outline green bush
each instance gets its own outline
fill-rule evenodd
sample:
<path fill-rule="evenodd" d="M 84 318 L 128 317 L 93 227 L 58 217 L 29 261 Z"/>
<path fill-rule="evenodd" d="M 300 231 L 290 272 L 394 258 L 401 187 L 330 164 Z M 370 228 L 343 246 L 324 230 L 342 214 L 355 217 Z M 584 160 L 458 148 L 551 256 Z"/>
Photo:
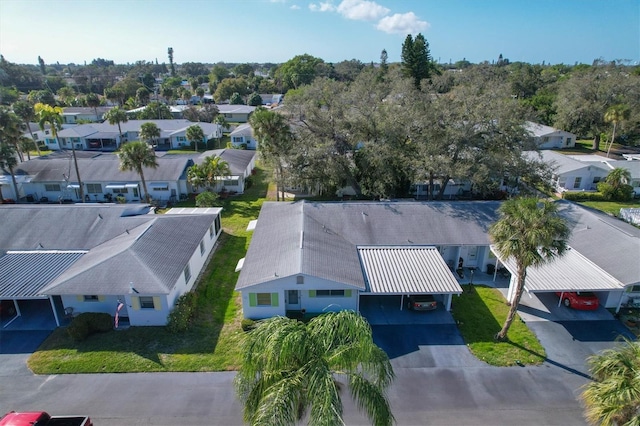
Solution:
<path fill-rule="evenodd" d="M 208 191 L 204 191 L 196 196 L 195 202 L 197 207 L 214 207 L 216 203 L 220 196 L 216 193 Z"/>
<path fill-rule="evenodd" d="M 113 321 L 111 315 L 104 313 L 82 313 L 73 319 L 73 320 L 67 328 L 67 332 L 72 339 L 76 341 L 83 341 L 90 335 L 99 332 L 105 332 L 113 329 Z"/>
<path fill-rule="evenodd" d="M 598 192 L 569 191 L 562 193 L 563 199 L 574 201 L 606 201 L 605 197 L 602 193 Z"/>
<path fill-rule="evenodd" d="M 179 297 L 176 302 L 174 308 L 169 314 L 167 327 L 170 332 L 175 333 L 186 331 L 191 324 L 194 316 L 196 312 L 197 296 L 196 292 L 188 292 Z"/>
<path fill-rule="evenodd" d="M 632 186 L 630 185 L 623 184 L 617 187 L 606 182 L 600 182 L 597 186 L 599 191 L 602 193 L 605 200 L 622 201 L 630 201 L 633 197 L 634 190 Z"/>
<path fill-rule="evenodd" d="M 241 322 L 241 327 L 243 331 L 248 332 L 252 330 L 256 327 L 256 323 L 253 319 L 243 318 Z"/>

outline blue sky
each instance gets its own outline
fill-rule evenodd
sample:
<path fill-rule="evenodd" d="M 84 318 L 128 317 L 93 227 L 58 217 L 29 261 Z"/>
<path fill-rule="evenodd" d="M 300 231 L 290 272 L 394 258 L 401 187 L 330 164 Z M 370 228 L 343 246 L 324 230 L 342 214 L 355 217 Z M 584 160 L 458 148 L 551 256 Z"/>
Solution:
<path fill-rule="evenodd" d="M 473 63 L 496 60 L 500 54 L 512 61 L 535 63 L 592 63 L 594 59 L 640 61 L 640 0 L 313 0 L 0 0 L 0 52 L 10 62 L 35 64 L 39 55 L 48 63 L 83 63 L 99 57 L 125 63 L 141 60 L 167 62 L 167 47 L 174 47 L 174 62 L 260 62 L 282 63 L 298 55 L 307 53 L 329 62 L 357 59 L 365 63 L 378 62 L 382 49 L 387 49 L 389 62 L 399 62 L 402 44 L 407 34 L 423 33 L 429 43 L 433 57 L 441 62 L 455 62 L 464 58 Z"/>

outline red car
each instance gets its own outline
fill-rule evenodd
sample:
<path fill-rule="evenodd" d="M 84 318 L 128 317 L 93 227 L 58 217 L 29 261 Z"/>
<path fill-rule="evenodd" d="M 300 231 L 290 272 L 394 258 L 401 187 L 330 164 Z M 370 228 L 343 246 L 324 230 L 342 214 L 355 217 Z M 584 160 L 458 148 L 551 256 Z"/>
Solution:
<path fill-rule="evenodd" d="M 596 295 L 592 292 L 556 292 L 557 296 L 562 298 L 562 302 L 564 306 L 579 310 L 597 310 L 599 306 L 599 300 Z"/>

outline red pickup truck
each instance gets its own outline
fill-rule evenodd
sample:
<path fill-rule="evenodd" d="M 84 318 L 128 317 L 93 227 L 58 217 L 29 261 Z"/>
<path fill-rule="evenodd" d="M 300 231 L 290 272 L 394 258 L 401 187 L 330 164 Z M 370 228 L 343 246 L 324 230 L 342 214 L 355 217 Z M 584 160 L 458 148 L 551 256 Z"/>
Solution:
<path fill-rule="evenodd" d="M 46 412 L 42 411 L 30 412 L 19 412 L 11 411 L 0 419 L 0 426 L 93 426 L 93 424 L 88 416 L 51 416 Z"/>

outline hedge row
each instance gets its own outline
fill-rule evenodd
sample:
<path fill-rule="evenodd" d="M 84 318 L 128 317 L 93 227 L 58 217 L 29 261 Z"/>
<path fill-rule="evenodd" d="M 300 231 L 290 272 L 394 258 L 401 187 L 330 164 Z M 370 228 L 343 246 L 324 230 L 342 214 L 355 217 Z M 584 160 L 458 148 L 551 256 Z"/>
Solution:
<path fill-rule="evenodd" d="M 82 313 L 74 318 L 67 328 L 67 332 L 72 339 L 76 341 L 83 341 L 90 335 L 99 332 L 104 332 L 112 330 L 113 326 L 113 319 L 111 315 L 106 313 Z"/>
<path fill-rule="evenodd" d="M 197 297 L 197 293 L 193 292 L 187 292 L 178 298 L 174 308 L 169 314 L 167 327 L 170 332 L 176 333 L 186 331 L 191 324 L 196 312 Z"/>

